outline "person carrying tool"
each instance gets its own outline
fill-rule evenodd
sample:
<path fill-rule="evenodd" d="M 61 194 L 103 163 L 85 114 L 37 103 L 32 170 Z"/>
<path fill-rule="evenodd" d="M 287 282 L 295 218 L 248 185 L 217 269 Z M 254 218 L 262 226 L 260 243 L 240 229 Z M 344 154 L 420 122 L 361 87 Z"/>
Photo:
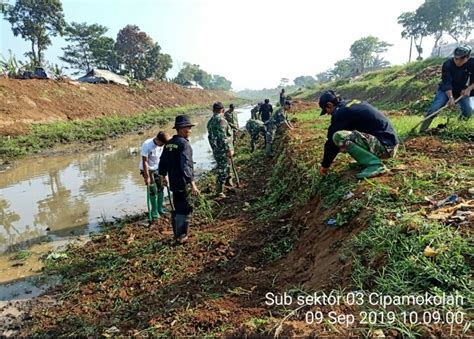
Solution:
<path fill-rule="evenodd" d="M 438 87 L 437 92 L 430 108 L 424 116 L 427 117 L 440 109 L 447 104 L 450 107 L 455 105 L 455 100 L 461 97 L 458 101 L 462 114 L 462 118 L 467 119 L 471 117 L 473 108 L 471 107 L 470 96 L 474 96 L 474 59 L 471 58 L 471 47 L 467 45 L 458 47 L 454 50 L 453 57 L 445 61 L 442 66 L 442 80 Z M 426 132 L 435 116 L 425 119 L 420 128 L 420 132 Z"/>
<path fill-rule="evenodd" d="M 259 114 L 258 115 L 261 106 L 262 106 L 263 103 L 259 102 L 256 106 L 251 109 L 251 119 L 258 120 L 260 119 Z"/>
<path fill-rule="evenodd" d="M 169 136 L 165 132 L 161 131 L 155 136 L 157 137 L 147 139 L 141 146 L 141 158 L 139 164 L 140 173 L 143 177 L 147 188 L 147 198 L 152 209 L 149 212 L 150 223 L 156 222 L 160 215 L 166 214 L 163 206 L 164 196 L 164 191 L 161 179 L 158 172 L 158 168 L 164 144 L 169 140 Z"/>
<path fill-rule="evenodd" d="M 360 179 L 372 177 L 385 172 L 386 169 L 381 159 L 394 157 L 398 148 L 398 137 L 389 119 L 381 112 L 366 102 L 362 102 L 358 100 L 344 101 L 334 91 L 330 90 L 322 93 L 319 99 L 319 106 L 322 108 L 321 115 L 327 114 L 331 115 L 331 123 L 328 129 L 327 140 L 324 146 L 324 155 L 321 163 L 320 174 L 324 175 L 328 173 L 331 164 L 337 155 L 339 151 L 346 151 L 356 160 L 358 165 L 363 166 L 365 169 L 355 176 Z"/>
<path fill-rule="evenodd" d="M 214 158 L 217 164 L 217 173 L 216 194 L 221 197 L 225 197 L 223 190 L 223 185 L 233 186 L 232 180 L 230 173 L 229 163 L 234 153 L 232 131 L 228 123 L 223 115 L 224 111 L 224 107 L 221 102 L 215 102 L 213 105 L 213 115 L 207 124 L 208 135 L 208 139 L 213 152 Z"/>
<path fill-rule="evenodd" d="M 233 143 L 235 147 L 236 135 L 237 137 L 237 132 L 239 129 L 238 119 L 234 109 L 234 104 L 230 104 L 229 106 L 229 110 L 225 111 L 224 116 L 227 121 L 233 132 Z"/>
<path fill-rule="evenodd" d="M 249 134 L 250 134 L 251 140 L 250 144 L 251 152 L 253 153 L 255 149 L 256 144 L 260 135 L 261 135 L 265 138 L 266 129 L 262 121 L 254 119 L 249 119 L 247 122 L 245 127 Z"/>
<path fill-rule="evenodd" d="M 178 115 L 175 119 L 175 124 L 173 128 L 178 132 L 165 144 L 163 152 L 160 159 L 159 168 L 159 174 L 162 176 L 163 184 L 168 187 L 167 175 L 169 179 L 169 186 L 171 190 L 174 209 L 172 212 L 171 220 L 175 239 L 179 244 L 183 244 L 187 242 L 188 238 L 189 218 L 193 208 L 189 201 L 189 194 L 199 194 L 199 190 L 194 181 L 193 151 L 188 139 L 191 133 L 191 128 L 196 125 L 191 123 L 190 118 L 186 115 Z"/>

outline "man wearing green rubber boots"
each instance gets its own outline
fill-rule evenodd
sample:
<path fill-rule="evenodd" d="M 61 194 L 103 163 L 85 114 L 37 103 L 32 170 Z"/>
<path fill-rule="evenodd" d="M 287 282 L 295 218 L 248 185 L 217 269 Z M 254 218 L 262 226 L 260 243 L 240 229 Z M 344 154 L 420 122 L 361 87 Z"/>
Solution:
<path fill-rule="evenodd" d="M 337 155 L 339 151 L 345 151 L 351 155 L 364 169 L 355 176 L 360 179 L 372 177 L 384 173 L 386 169 L 381 159 L 394 157 L 398 148 L 398 137 L 389 119 L 382 113 L 368 103 L 357 100 L 344 101 L 333 90 L 322 93 L 319 99 L 319 105 L 322 110 L 321 115 L 327 114 L 331 115 L 331 123 L 328 129 L 327 140 L 324 147 L 324 155 L 321 163 L 320 174 L 325 175 L 328 171 L 331 164 Z"/>
<path fill-rule="evenodd" d="M 159 161 L 164 145 L 169 139 L 168 135 L 164 132 L 160 131 L 155 138 L 149 138 L 141 145 L 141 157 L 139 165 L 140 172 L 144 178 L 145 183 L 148 187 L 151 209 L 151 218 L 150 222 L 154 222 L 158 219 L 160 214 L 162 215 L 166 212 L 163 207 L 164 195 L 164 191 L 161 179 L 158 173 Z"/>

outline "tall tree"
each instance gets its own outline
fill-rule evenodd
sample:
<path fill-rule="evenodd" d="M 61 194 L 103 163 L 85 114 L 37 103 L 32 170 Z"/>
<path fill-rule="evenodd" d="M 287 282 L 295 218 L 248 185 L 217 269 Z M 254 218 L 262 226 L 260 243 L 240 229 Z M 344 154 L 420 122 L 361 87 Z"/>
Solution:
<path fill-rule="evenodd" d="M 218 89 L 228 91 L 231 89 L 232 82 L 224 77 L 225 76 L 215 75 L 212 78 L 211 85 L 211 89 Z"/>
<path fill-rule="evenodd" d="M 474 0 L 467 0 L 460 6 L 458 14 L 454 19 L 452 24 L 449 28 L 447 33 L 454 39 L 458 42 L 461 40 L 467 40 L 470 35 L 474 29 Z"/>
<path fill-rule="evenodd" d="M 64 55 L 58 58 L 71 65 L 72 68 L 79 70 L 75 74 L 80 73 L 79 71 L 90 71 L 95 66 L 97 66 L 97 56 L 95 50 L 101 51 L 102 46 L 100 42 L 104 42 L 103 35 L 108 31 L 107 27 L 96 24 L 88 25 L 85 23 L 79 23 L 73 22 L 65 28 L 65 40 L 72 43 L 63 48 Z"/>
<path fill-rule="evenodd" d="M 328 71 L 321 72 L 317 74 L 316 75 L 316 79 L 318 83 L 325 83 L 334 80 L 334 76 L 331 70 L 326 70 Z"/>
<path fill-rule="evenodd" d="M 186 62 L 185 63 L 184 61 L 183 66 L 177 75 L 173 82 L 183 85 L 190 81 L 194 81 L 195 75 L 199 69 L 199 65 Z"/>
<path fill-rule="evenodd" d="M 433 35 L 435 39 L 434 49 L 438 48 L 441 40 L 444 34 L 449 32 L 455 21 L 460 15 L 466 0 L 427 0 L 416 10 L 417 14 L 426 25 L 426 29 L 429 35 Z"/>
<path fill-rule="evenodd" d="M 120 59 L 115 48 L 115 43 L 114 39 L 106 36 L 101 36 L 90 42 L 90 46 L 93 57 L 95 67 L 109 70 L 115 72 L 120 72 Z"/>
<path fill-rule="evenodd" d="M 15 5 L 3 5 L 4 18 L 10 22 L 14 36 L 20 35 L 23 39 L 31 42 L 31 51 L 24 54 L 29 57 L 34 65 L 41 65 L 43 61 L 43 53 L 51 43 L 51 37 L 61 35 L 66 25 L 62 5 L 60 0 L 17 0 Z"/>
<path fill-rule="evenodd" d="M 351 57 L 356 66 L 356 74 L 360 74 L 364 72 L 366 68 L 370 66 L 373 62 L 376 56 L 386 51 L 392 45 L 384 41 L 379 40 L 377 37 L 369 36 L 360 39 L 354 42 L 350 47 Z"/>
<path fill-rule="evenodd" d="M 136 79 L 140 79 L 143 74 L 145 74 L 146 63 L 145 59 L 147 55 L 154 47 L 153 40 L 145 32 L 141 32 L 138 26 L 134 25 L 128 25 L 121 29 L 118 33 L 115 46 L 118 54 L 125 66 L 125 68 L 129 73 L 132 76 Z"/>
<path fill-rule="evenodd" d="M 315 79 L 311 76 L 301 76 L 297 77 L 293 80 L 296 86 L 310 86 L 315 84 L 316 83 L 316 79 Z"/>
<path fill-rule="evenodd" d="M 334 68 L 331 69 L 332 78 L 336 79 L 335 80 L 348 78 L 353 76 L 358 73 L 357 72 L 357 66 L 354 61 L 355 60 L 351 59 L 347 58 L 348 59 L 343 59 L 338 61 L 334 64 Z"/>
<path fill-rule="evenodd" d="M 422 44 L 423 38 L 429 34 L 426 29 L 426 25 L 423 20 L 422 16 L 416 12 L 403 12 L 398 18 L 398 23 L 401 24 L 404 29 L 401 33 L 402 38 L 408 39 L 412 40 L 410 44 L 409 62 L 411 61 L 412 49 L 413 41 L 415 44 L 416 48 L 419 53 L 418 58 L 421 58 Z"/>
<path fill-rule="evenodd" d="M 143 80 L 149 78 L 153 78 L 161 80 L 165 79 L 166 72 L 172 67 L 172 62 L 171 57 L 167 54 L 162 54 L 160 46 L 151 39 L 145 32 L 141 32 L 138 26 L 134 25 L 128 25 L 120 30 L 118 34 L 115 46 L 119 57 L 125 66 L 125 70 L 136 79 Z"/>

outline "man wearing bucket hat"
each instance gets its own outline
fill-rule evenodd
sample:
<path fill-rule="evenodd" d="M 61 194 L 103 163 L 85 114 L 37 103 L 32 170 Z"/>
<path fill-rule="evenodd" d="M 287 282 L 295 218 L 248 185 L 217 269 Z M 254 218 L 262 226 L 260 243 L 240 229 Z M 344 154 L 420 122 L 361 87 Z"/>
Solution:
<path fill-rule="evenodd" d="M 199 194 L 199 191 L 194 181 L 193 152 L 188 139 L 191 133 L 191 128 L 196 125 L 191 123 L 190 118 L 186 115 L 178 115 L 175 120 L 175 124 L 173 128 L 177 130 L 177 134 L 172 137 L 165 145 L 159 164 L 159 174 L 162 176 L 164 185 L 167 186 L 169 181 L 169 185 L 173 196 L 174 210 L 172 213 L 172 222 L 173 230 L 176 241 L 180 244 L 187 242 L 188 238 L 189 217 L 193 209 L 189 201 L 189 195 L 190 191 L 194 194 Z M 168 176 L 168 181 L 165 176 Z"/>
<path fill-rule="evenodd" d="M 445 61 L 442 66 L 442 81 L 439 85 L 436 95 L 430 108 L 425 115 L 427 117 L 440 109 L 447 104 L 454 107 L 456 100 L 460 107 L 462 112 L 462 117 L 466 119 L 470 118 L 473 109 L 471 106 L 470 96 L 474 95 L 474 60 L 471 56 L 471 47 L 467 45 L 465 46 L 458 46 L 453 53 L 453 57 Z M 435 116 L 424 120 L 420 128 L 420 132 L 426 132 Z"/>
<path fill-rule="evenodd" d="M 320 174 L 325 175 L 328 171 L 331 164 L 337 155 L 339 151 L 346 151 L 365 169 L 355 176 L 360 179 L 372 177 L 382 173 L 386 170 L 381 159 L 383 159 L 395 156 L 398 146 L 398 137 L 389 119 L 381 112 L 369 104 L 358 100 L 343 101 L 334 91 L 330 90 L 322 93 L 319 99 L 319 106 L 322 108 L 321 115 L 327 114 L 331 115 L 331 123 L 328 129 L 327 140 L 324 147 L 324 155 L 321 164 Z"/>

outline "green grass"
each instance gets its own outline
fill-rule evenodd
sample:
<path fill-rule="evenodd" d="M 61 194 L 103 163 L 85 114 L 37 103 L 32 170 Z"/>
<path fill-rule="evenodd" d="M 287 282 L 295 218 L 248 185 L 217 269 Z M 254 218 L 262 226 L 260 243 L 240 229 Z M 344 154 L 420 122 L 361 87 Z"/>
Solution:
<path fill-rule="evenodd" d="M 31 125 L 28 135 L 16 136 L 12 137 L 6 136 L 0 136 L 0 153 L 4 159 L 10 159 L 34 153 L 38 153 L 59 144 L 78 143 L 90 143 L 105 140 L 109 138 L 114 138 L 127 133 L 136 132 L 155 125 L 163 125 L 171 121 L 176 115 L 204 110 L 204 106 L 198 106 L 194 105 L 147 112 L 131 116 L 110 116 L 97 118 L 89 120 L 63 121 L 45 124 L 35 124 Z"/>
<path fill-rule="evenodd" d="M 363 100 L 368 100 L 377 107 L 384 110 L 396 110 L 403 109 L 414 114 L 419 114 L 426 111 L 434 95 L 437 85 L 440 81 L 441 75 L 441 71 L 437 76 L 426 79 L 420 79 L 416 76 L 421 72 L 429 67 L 440 66 L 444 60 L 443 58 L 430 58 L 425 60 L 412 62 L 401 66 L 393 66 L 380 70 L 367 73 L 362 75 L 356 79 L 347 79 L 326 83 L 298 93 L 297 97 L 304 98 L 316 98 L 320 92 L 329 89 L 337 89 L 345 98 L 355 98 Z"/>

